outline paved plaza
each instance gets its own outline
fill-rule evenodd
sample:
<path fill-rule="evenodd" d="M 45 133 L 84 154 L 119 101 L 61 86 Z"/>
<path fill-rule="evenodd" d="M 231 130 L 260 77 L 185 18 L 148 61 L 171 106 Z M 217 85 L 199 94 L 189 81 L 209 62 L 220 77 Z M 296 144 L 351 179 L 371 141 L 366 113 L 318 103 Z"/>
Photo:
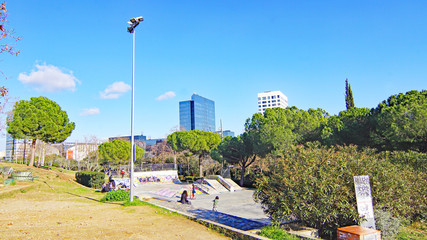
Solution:
<path fill-rule="evenodd" d="M 253 196 L 254 190 L 250 189 L 245 189 L 233 192 L 225 192 L 209 195 L 201 193 L 196 194 L 195 199 L 189 199 L 192 205 L 182 204 L 177 202 L 180 198 L 182 190 L 186 190 L 191 194 L 191 184 L 156 183 L 150 183 L 148 184 L 140 184 L 135 189 L 135 195 L 140 198 L 147 199 L 151 203 L 160 206 L 175 210 L 193 217 L 201 219 L 205 219 L 216 222 L 242 230 L 249 230 L 258 229 L 269 224 L 270 221 L 263 211 L 261 205 L 253 200 Z M 212 211 L 213 201 L 216 196 L 220 197 L 217 212 Z"/>

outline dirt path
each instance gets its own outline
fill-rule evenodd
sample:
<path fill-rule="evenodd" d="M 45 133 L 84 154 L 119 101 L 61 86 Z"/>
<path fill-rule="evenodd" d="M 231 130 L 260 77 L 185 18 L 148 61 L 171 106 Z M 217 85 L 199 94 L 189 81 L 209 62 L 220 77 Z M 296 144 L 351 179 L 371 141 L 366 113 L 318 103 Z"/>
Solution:
<path fill-rule="evenodd" d="M 87 189 L 79 187 L 67 180 L 67 176 L 50 171 L 39 171 L 39 169 L 33 169 L 33 174 L 40 177 L 33 183 L 18 184 L 14 186 L 0 186 L 0 239 L 201 239 L 205 240 L 212 239 L 229 239 L 214 231 L 209 229 L 182 216 L 160 209 L 147 206 L 125 207 L 117 204 L 101 203 L 95 200 L 100 199 L 103 195 Z M 6 188 L 16 189 L 11 190 Z"/>

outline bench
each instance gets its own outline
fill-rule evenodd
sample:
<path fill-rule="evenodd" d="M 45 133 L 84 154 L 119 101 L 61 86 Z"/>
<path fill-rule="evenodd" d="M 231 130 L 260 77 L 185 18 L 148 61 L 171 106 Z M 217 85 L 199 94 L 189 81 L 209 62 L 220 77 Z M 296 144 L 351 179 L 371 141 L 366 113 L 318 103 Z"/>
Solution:
<path fill-rule="evenodd" d="M 2 172 L 3 177 L 8 176 L 13 172 L 13 168 L 11 167 L 4 167 L 1 169 L 0 167 L 1 174 Z"/>
<path fill-rule="evenodd" d="M 18 171 L 16 171 L 12 173 L 12 175 L 13 179 L 21 181 L 32 181 L 36 178 L 34 176 L 33 178 L 32 172 Z"/>

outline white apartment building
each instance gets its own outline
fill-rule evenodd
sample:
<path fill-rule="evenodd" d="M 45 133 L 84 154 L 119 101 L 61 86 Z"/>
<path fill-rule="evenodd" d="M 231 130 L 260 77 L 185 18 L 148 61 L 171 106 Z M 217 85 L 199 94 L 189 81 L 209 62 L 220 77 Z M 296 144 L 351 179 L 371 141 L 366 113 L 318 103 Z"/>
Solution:
<path fill-rule="evenodd" d="M 258 112 L 264 114 L 266 108 L 286 108 L 288 105 L 288 100 L 286 96 L 280 91 L 265 91 L 267 92 L 258 93 Z"/>

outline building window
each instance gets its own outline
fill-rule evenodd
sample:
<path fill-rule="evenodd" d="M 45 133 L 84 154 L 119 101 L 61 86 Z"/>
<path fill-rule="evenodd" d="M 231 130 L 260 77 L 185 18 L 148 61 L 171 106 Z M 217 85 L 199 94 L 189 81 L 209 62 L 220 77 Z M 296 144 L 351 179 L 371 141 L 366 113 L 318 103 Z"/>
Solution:
<path fill-rule="evenodd" d="M 259 98 L 258 96 L 258 100 L 261 100 L 260 96 Z"/>
<path fill-rule="evenodd" d="M 270 96 L 268 96 L 268 99 L 270 99 Z"/>
<path fill-rule="evenodd" d="M 266 105 L 262 105 L 262 107 L 266 107 Z"/>
<path fill-rule="evenodd" d="M 261 107 L 261 105 L 258 106 Z"/>
<path fill-rule="evenodd" d="M 270 103 L 270 101 L 267 102 Z"/>
<path fill-rule="evenodd" d="M 262 100 L 266 100 L 266 97 L 262 97 Z"/>

